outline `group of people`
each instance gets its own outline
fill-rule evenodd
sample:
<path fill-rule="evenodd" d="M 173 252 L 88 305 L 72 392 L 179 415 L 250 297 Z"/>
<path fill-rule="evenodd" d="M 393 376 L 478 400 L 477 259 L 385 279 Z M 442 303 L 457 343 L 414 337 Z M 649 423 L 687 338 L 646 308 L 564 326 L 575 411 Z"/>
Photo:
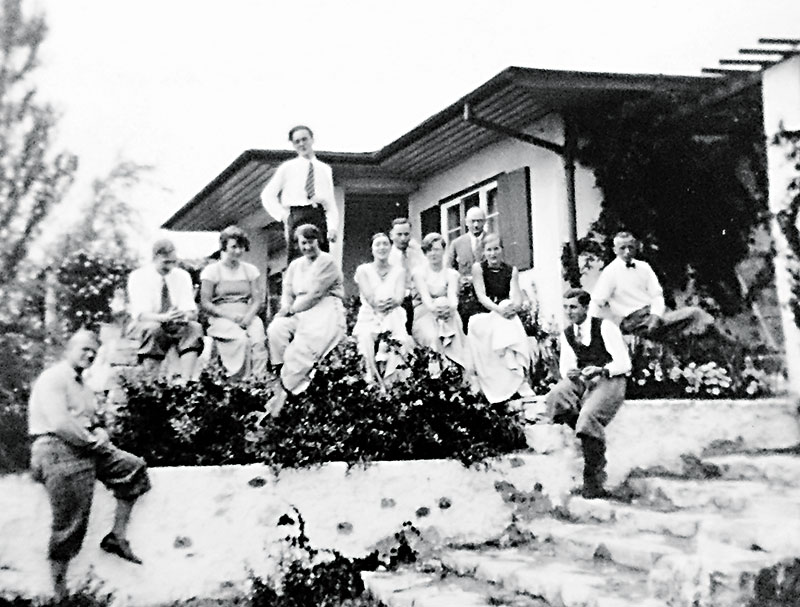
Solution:
<path fill-rule="evenodd" d="M 178 352 L 183 377 L 189 379 L 203 347 L 204 330 L 199 318 L 200 308 L 207 314 L 207 332 L 214 340 L 224 368 L 230 376 L 263 372 L 271 362 L 281 378 L 266 411 L 277 416 L 289 393 L 299 394 L 309 386 L 315 364 L 346 336 L 343 276 L 327 246 L 337 239 L 338 217 L 330 168 L 313 157 L 313 132 L 301 125 L 288 134 L 299 155 L 278 168 L 261 197 L 271 216 L 286 223 L 290 260 L 284 276 L 281 305 L 266 329 L 258 314 L 263 300 L 258 268 L 240 259 L 250 246 L 245 232 L 233 226 L 220 233 L 220 259 L 202 270 L 199 309 L 189 274 L 178 267 L 174 244 L 162 239 L 153 245 L 153 263 L 131 273 L 128 286 L 131 320 L 127 333 L 137 340 L 140 363 L 153 370 L 173 347 Z M 366 379 L 383 387 L 403 373 L 402 359 L 416 343 L 436 353 L 432 374 L 449 364 L 460 366 L 491 403 L 533 395 L 526 376 L 530 363 L 529 341 L 519 316 L 524 302 L 517 268 L 504 263 L 500 237 L 485 231 L 486 217 L 477 206 L 466 213 L 468 232 L 447 245 L 441 234 L 431 232 L 416 244 L 407 218 L 396 218 L 388 231 L 371 236 L 372 260 L 357 267 L 355 277 L 361 304 L 353 332 L 364 361 Z M 568 324 L 560 338 L 560 380 L 545 397 L 548 419 L 572 427 L 581 441 L 584 461 L 584 497 L 605 497 L 605 429 L 623 402 L 631 363 L 624 333 L 665 340 L 676 332 L 702 333 L 714 320 L 698 307 L 667 312 L 660 285 L 650 265 L 635 258 L 639 245 L 632 235 L 623 231 L 614 238 L 616 259 L 603 270 L 592 295 L 581 289 L 569 289 L 562 298 Z M 46 487 L 53 511 L 48 554 L 56 596 L 65 597 L 67 564 L 79 552 L 87 527 L 96 478 L 111 489 L 118 501 L 113 527 L 99 545 L 105 551 L 134 563 L 141 563 L 125 537 L 133 503 L 151 487 L 143 459 L 115 448 L 97 421 L 94 396 L 83 380 L 83 372 L 92 364 L 98 348 L 96 336 L 82 329 L 70 338 L 62 361 L 42 373 L 33 386 L 29 406 L 29 432 L 32 438 L 32 473 Z"/>

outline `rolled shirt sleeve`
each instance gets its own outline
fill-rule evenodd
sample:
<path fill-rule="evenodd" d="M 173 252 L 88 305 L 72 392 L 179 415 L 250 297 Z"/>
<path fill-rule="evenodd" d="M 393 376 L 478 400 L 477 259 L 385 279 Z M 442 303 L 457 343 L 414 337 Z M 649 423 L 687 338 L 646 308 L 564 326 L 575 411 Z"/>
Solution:
<path fill-rule="evenodd" d="M 601 324 L 601 332 L 607 352 L 612 356 L 612 360 L 605 365 L 610 377 L 623 375 L 631 371 L 632 366 L 627 346 L 620 330 L 613 322 L 604 319 Z"/>
<path fill-rule="evenodd" d="M 571 346 L 567 340 L 564 332 L 562 332 L 560 336 L 560 349 L 559 368 L 562 378 L 566 377 L 568 371 L 577 369 L 577 358 Z"/>
<path fill-rule="evenodd" d="M 136 269 L 129 275 L 128 286 L 129 312 L 133 320 L 138 320 L 141 314 L 151 311 L 151 297 L 148 287 L 147 274 L 141 269 Z"/>
<path fill-rule="evenodd" d="M 663 295 L 663 290 L 657 277 L 651 266 L 649 264 L 645 266 L 648 273 L 647 286 L 647 290 L 651 297 L 650 310 L 651 314 L 662 317 L 665 311 L 665 303 Z"/>

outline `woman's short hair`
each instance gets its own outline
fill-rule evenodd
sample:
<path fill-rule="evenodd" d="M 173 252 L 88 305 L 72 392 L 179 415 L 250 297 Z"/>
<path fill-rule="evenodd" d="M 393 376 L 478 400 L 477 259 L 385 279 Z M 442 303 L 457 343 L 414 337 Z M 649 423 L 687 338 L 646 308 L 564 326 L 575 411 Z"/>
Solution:
<path fill-rule="evenodd" d="M 444 238 L 440 233 L 433 232 L 426 235 L 423 239 L 421 244 L 421 248 L 424 253 L 428 253 L 433 247 L 436 243 L 440 243 L 444 249 L 445 243 Z"/>
<path fill-rule="evenodd" d="M 483 243 L 484 250 L 488 245 L 489 242 L 493 241 L 497 241 L 497 244 L 502 248 L 503 244 L 499 234 L 493 232 L 489 232 L 484 236 Z"/>
<path fill-rule="evenodd" d="M 391 241 L 388 235 L 384 232 L 378 232 L 374 234 L 373 234 L 371 238 L 371 244 L 374 244 L 375 240 L 381 237 L 385 238 L 391 242 Z"/>
<path fill-rule="evenodd" d="M 321 237 L 320 231 L 318 227 L 312 224 L 303 224 L 296 228 L 294 232 L 294 236 L 296 240 L 302 237 L 307 240 L 312 240 L 319 241 Z"/>
<path fill-rule="evenodd" d="M 219 242 L 220 250 L 224 251 L 227 250 L 228 243 L 232 240 L 246 251 L 249 251 L 250 247 L 250 242 L 245 232 L 237 226 L 233 225 L 227 227 L 219 233 Z"/>

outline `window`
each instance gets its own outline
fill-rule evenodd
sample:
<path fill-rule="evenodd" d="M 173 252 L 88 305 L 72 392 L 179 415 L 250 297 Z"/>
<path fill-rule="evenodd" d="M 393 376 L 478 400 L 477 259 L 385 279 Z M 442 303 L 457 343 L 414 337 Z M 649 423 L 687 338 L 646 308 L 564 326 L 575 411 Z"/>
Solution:
<path fill-rule="evenodd" d="M 466 212 L 473 207 L 479 207 L 485 212 L 487 220 L 486 228 L 487 232 L 497 232 L 499 228 L 499 215 L 497 205 L 497 179 L 493 179 L 444 201 L 440 206 L 441 220 L 441 232 L 445 238 L 449 242 L 466 232 L 465 225 Z"/>

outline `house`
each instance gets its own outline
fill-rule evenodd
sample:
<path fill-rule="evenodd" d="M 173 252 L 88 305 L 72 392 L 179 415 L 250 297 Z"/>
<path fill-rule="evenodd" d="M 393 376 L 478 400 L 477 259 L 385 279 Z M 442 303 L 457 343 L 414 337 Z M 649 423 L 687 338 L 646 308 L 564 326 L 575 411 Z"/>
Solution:
<path fill-rule="evenodd" d="M 408 215 L 417 238 L 436 230 L 450 240 L 464 232 L 464 214 L 469 207 L 478 205 L 487 213 L 489 229 L 502 235 L 507 261 L 528 272 L 537 286 L 543 317 L 561 320 L 561 294 L 564 288 L 561 257 L 564 245 L 585 234 L 599 213 L 601 196 L 590 170 L 575 164 L 571 152 L 576 144 L 570 129 L 570 113 L 667 90 L 707 87 L 713 78 L 558 71 L 510 67 L 378 151 L 366 153 L 319 152 L 318 157 L 333 167 L 336 199 L 342 220 L 339 231 L 343 236 L 330 250 L 342 265 L 348 292 L 355 293 L 352 277 L 357 265 L 370 259 L 370 235 L 389 228 L 392 218 Z M 248 259 L 262 269 L 273 308 L 287 258 L 282 227 L 262 207 L 259 194 L 278 165 L 295 154 L 284 150 L 246 150 L 162 226 L 170 230 L 217 231 L 235 223 L 249 232 L 253 246 Z"/>

